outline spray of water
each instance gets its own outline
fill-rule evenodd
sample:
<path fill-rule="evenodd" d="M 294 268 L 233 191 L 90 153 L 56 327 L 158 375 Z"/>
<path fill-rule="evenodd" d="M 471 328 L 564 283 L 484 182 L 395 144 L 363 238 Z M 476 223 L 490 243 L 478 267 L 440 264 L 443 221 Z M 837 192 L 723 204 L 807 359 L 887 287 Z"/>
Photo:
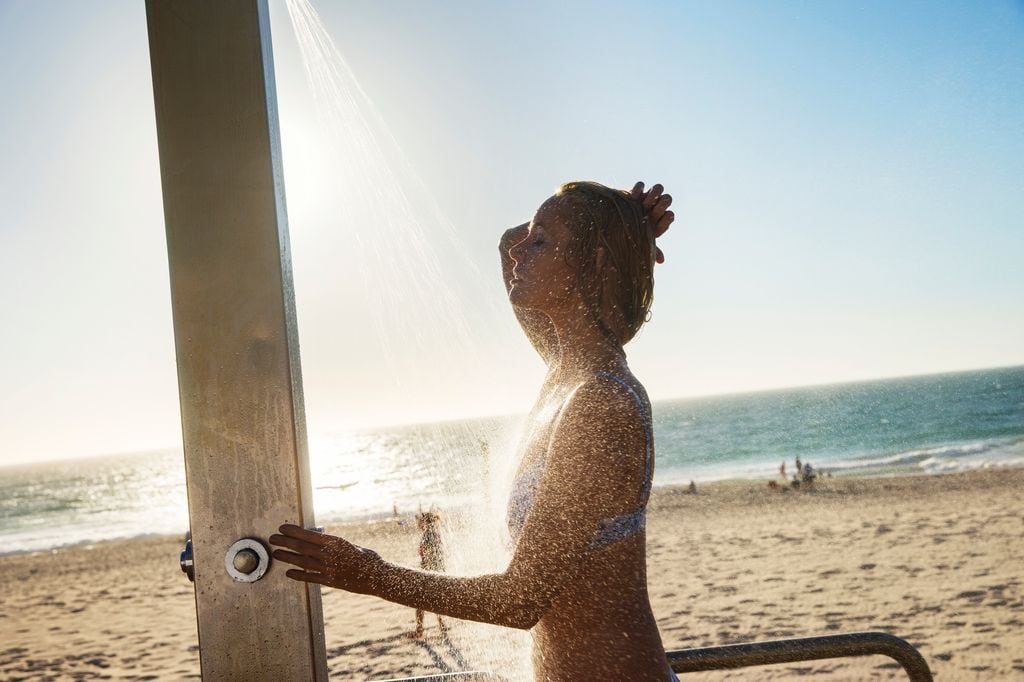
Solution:
<path fill-rule="evenodd" d="M 287 7 L 301 51 L 307 79 L 316 101 L 325 141 L 338 161 L 336 186 L 346 197 L 355 198 L 361 212 L 348 209 L 348 215 L 358 215 L 373 227 L 349 230 L 369 257 L 358 261 L 377 330 L 390 363 L 399 367 L 406 350 L 398 351 L 392 345 L 397 338 L 425 341 L 423 320 L 431 319 L 441 322 L 447 339 L 471 364 L 479 362 L 459 297 L 450 284 L 453 272 L 442 270 L 434 244 L 428 239 L 425 227 L 430 224 L 431 234 L 442 237 L 468 273 L 479 280 L 483 276 L 476 264 L 465 256 L 466 250 L 450 222 L 444 217 L 333 41 L 308 0 L 287 0 Z M 409 298 L 423 314 L 386 319 L 386 311 L 397 309 L 410 310 Z M 415 193 L 420 214 L 414 211 L 411 193 Z M 384 282 L 392 287 L 370 287 Z M 418 281 L 409 282 L 411 272 Z M 432 332 L 435 325 L 425 325 Z"/>
<path fill-rule="evenodd" d="M 471 261 L 451 224 L 445 219 L 332 40 L 308 0 L 285 0 L 320 120 L 319 138 L 329 148 L 337 230 L 344 230 L 359 253 L 351 258 L 358 270 L 379 346 L 388 363 L 397 390 L 407 372 L 422 372 L 424 365 L 438 366 L 441 340 L 444 354 L 459 366 L 434 368 L 438 370 L 487 376 L 464 311 L 467 305 L 452 282 L 460 267 L 465 278 L 479 280 L 483 276 Z M 432 431 L 441 443 L 424 443 L 421 455 L 442 476 L 472 471 L 483 484 L 478 495 L 458 510 L 445 510 L 444 518 L 449 571 L 468 574 L 501 570 L 509 559 L 503 527 L 503 510 L 514 439 L 507 433 L 476 433 L 465 421 Z M 459 628 L 459 645 L 466 666 L 499 670 L 510 679 L 529 678 L 528 639 L 521 633 L 483 625 L 467 625 Z M 434 245 L 440 243 L 448 257 L 443 268 Z M 437 459 L 437 451 L 450 454 Z"/>

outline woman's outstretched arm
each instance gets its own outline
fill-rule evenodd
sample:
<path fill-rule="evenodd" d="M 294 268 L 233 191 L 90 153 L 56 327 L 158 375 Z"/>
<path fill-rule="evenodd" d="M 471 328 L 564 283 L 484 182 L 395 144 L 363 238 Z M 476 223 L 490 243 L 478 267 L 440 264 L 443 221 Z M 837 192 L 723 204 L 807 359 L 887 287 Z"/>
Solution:
<path fill-rule="evenodd" d="M 275 549 L 274 558 L 300 568 L 286 571 L 287 577 L 363 594 L 368 594 L 409 607 L 452 617 L 528 630 L 541 616 L 519 597 L 520 592 L 508 572 L 504 573 L 469 577 L 457 577 L 410 568 L 386 562 L 374 552 L 354 545 L 341 538 L 284 524 L 280 529 L 280 534 L 269 537 L 271 544 L 291 550 Z"/>
<path fill-rule="evenodd" d="M 554 327 L 547 315 L 540 310 L 524 308 L 513 304 L 513 310 L 525 334 L 544 362 L 549 364 L 557 358 L 558 342 Z M 499 246 L 503 279 L 507 294 L 511 288 L 512 272 L 514 263 L 508 250 L 526 238 L 529 227 L 529 222 L 509 229 L 503 234 Z"/>
<path fill-rule="evenodd" d="M 287 572 L 287 577 L 378 597 L 413 608 L 458 618 L 528 630 L 539 621 L 561 591 L 584 568 L 591 540 L 600 520 L 631 510 L 644 475 L 645 435 L 635 402 L 621 387 L 593 381 L 576 390 L 558 423 L 542 481 L 509 566 L 504 572 L 472 577 L 456 577 L 403 567 L 384 561 L 375 553 L 340 538 L 286 524 L 269 541 L 278 548 L 273 558 L 298 567 Z"/>

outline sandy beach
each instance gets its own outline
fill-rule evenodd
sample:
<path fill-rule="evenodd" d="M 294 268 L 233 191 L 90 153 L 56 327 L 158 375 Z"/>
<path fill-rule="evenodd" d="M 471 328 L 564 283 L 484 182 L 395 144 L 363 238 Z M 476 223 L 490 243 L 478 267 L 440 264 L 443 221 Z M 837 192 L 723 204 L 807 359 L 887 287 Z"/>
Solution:
<path fill-rule="evenodd" d="M 1004 469 L 938 476 L 824 479 L 813 491 L 769 489 L 765 482 L 730 482 L 703 486 L 695 496 L 670 487 L 656 490 L 649 509 L 649 590 L 667 649 L 747 641 L 871 630 L 889 631 L 917 645 L 940 680 L 1024 679 L 1024 592 L 1021 571 L 1024 548 L 1024 504 L 1017 495 L 1024 484 L 1024 469 Z M 0 559 L 0 679 L 186 679 L 200 676 L 192 588 L 177 567 L 180 538 L 153 538 Z M 448 638 L 442 638 L 431 615 L 424 641 L 409 640 L 413 612 L 378 600 L 326 590 L 324 600 L 329 663 L 333 679 L 379 679 L 498 665 L 474 643 L 482 628 L 456 622 Z M 787 679 L 810 675 L 831 679 L 906 679 L 893 662 L 880 658 L 834 660 L 721 673 L 700 673 L 686 679 Z M 412 524 L 387 524 L 348 525 L 340 532 L 394 560 L 415 564 L 417 536 Z"/>

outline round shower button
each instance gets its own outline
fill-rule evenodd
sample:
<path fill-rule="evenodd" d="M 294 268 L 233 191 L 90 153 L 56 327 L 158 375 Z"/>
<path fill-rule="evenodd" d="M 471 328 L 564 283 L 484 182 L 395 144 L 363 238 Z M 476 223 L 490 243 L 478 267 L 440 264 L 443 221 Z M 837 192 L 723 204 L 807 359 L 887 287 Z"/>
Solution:
<path fill-rule="evenodd" d="M 253 538 L 242 538 L 230 546 L 225 557 L 225 568 L 229 575 L 237 582 L 251 583 L 260 580 L 269 568 L 270 556 L 266 548 L 260 541 Z"/>
<path fill-rule="evenodd" d="M 234 568 L 239 572 L 246 575 L 252 574 L 260 564 L 260 557 L 252 550 L 247 548 L 239 551 L 235 556 L 233 562 Z"/>

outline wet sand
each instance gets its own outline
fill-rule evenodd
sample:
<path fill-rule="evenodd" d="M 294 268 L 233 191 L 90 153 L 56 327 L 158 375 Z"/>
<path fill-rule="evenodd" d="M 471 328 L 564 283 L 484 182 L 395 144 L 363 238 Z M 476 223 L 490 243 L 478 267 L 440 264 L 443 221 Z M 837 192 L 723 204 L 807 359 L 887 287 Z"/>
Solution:
<path fill-rule="evenodd" d="M 883 629 L 918 645 L 939 680 L 1024 679 L 1024 505 L 1017 492 L 1024 487 L 1024 469 L 932 476 L 868 479 L 826 479 L 811 491 L 771 490 L 764 483 L 732 482 L 702 487 L 695 496 L 676 489 L 658 489 L 652 499 L 649 518 L 649 581 L 651 597 L 667 649 L 769 639 Z M 0 557 L 0 679 L 185 679 L 199 676 L 192 587 L 177 568 L 178 537 L 108 543 L 44 554 Z M 413 612 L 378 600 L 326 590 L 324 600 L 329 665 L 333 679 L 380 679 L 496 665 L 494 654 L 484 654 L 473 644 L 480 628 L 455 622 L 448 638 L 441 637 L 434 618 L 428 614 L 426 639 L 412 642 Z M 790 679 L 808 675 L 830 679 L 906 679 L 888 658 L 834 660 L 686 676 L 693 680 Z M 346 536 L 393 559 L 414 565 L 418 535 L 412 525 L 366 524 L 345 527 Z"/>

